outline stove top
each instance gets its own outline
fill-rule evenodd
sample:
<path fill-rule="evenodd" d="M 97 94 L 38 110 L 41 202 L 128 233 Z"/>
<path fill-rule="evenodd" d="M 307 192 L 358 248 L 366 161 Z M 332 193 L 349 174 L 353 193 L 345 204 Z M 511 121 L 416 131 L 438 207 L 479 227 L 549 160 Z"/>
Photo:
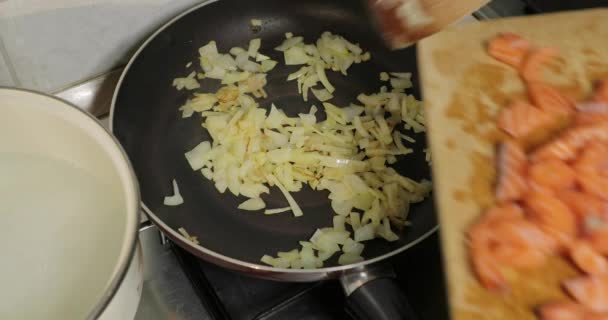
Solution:
<path fill-rule="evenodd" d="M 174 245 L 172 249 L 194 288 L 205 308 L 214 319 L 251 320 L 271 320 L 288 319 L 292 320 L 315 319 L 349 319 L 344 310 L 344 294 L 338 280 L 333 280 L 311 283 L 286 283 L 257 279 L 224 269 L 200 260 Z M 419 319 L 448 319 L 447 309 L 438 235 L 434 235 L 391 260 L 397 275 L 397 279 Z"/>
<path fill-rule="evenodd" d="M 337 280 L 313 283 L 284 283 L 255 279 L 220 268 L 200 260 L 170 243 L 142 216 L 143 221 L 139 237 L 144 253 L 144 288 L 136 320 L 248 319 L 348 319 L 343 309 L 344 296 Z M 419 319 L 448 319 L 443 273 L 437 234 L 392 259 L 400 284 Z M 121 68 L 54 94 L 75 104 L 98 117 L 107 127 L 111 97 L 122 69 Z M 588 7 L 608 6 L 608 0 L 495 0 L 474 14 L 475 18 L 482 20 L 560 10 Z"/>

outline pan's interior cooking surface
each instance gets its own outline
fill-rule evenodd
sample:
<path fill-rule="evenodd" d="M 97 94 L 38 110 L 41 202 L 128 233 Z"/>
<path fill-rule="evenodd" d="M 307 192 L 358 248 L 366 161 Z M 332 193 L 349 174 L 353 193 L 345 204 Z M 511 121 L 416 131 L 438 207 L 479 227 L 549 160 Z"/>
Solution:
<path fill-rule="evenodd" d="M 206 248 L 230 257 L 259 264 L 262 255 L 285 251 L 298 247 L 298 241 L 308 239 L 316 228 L 331 226 L 334 213 L 329 204 L 326 191 L 313 191 L 307 188 L 293 195 L 304 211 L 304 216 L 296 218 L 290 213 L 266 216 L 262 213 L 238 210 L 237 205 L 246 199 L 229 193 L 219 194 L 212 183 L 190 168 L 183 154 L 202 141 L 211 139 L 202 127 L 199 114 L 183 120 L 178 109 L 192 92 L 184 90 L 178 91 L 171 85 L 173 78 L 187 75 L 192 70 L 185 67 L 189 61 L 198 66 L 197 49 L 211 40 L 216 40 L 219 52 L 226 52 L 233 46 L 246 47 L 250 39 L 258 37 L 262 39 L 261 52 L 280 63 L 268 73 L 268 99 L 258 101 L 262 107 L 268 108 L 271 102 L 291 116 L 307 111 L 313 103 L 321 108 L 321 103 L 312 97 L 305 103 L 298 93 L 295 81 L 287 82 L 286 76 L 301 66 L 285 66 L 282 53 L 274 50 L 284 39 L 285 31 L 304 36 L 306 42 L 314 42 L 324 30 L 341 35 L 372 53 L 371 61 L 353 65 L 347 77 L 335 72 L 328 72 L 328 77 L 336 89 L 332 103 L 342 107 L 356 101 L 356 94 L 378 92 L 382 82 L 378 80 L 380 71 L 413 72 L 414 93 L 418 98 L 415 52 L 414 48 L 393 52 L 385 48 L 380 37 L 374 32 L 367 21 L 363 7 L 351 0 L 331 1 L 319 0 L 290 3 L 274 0 L 235 2 L 223 0 L 200 8 L 188 14 L 162 31 L 142 50 L 125 75 L 115 102 L 113 130 L 129 155 L 140 184 L 143 202 L 159 218 L 174 229 L 183 227 Z M 428 199 L 424 202 L 413 206 L 409 216 L 412 226 L 400 233 L 401 239 L 392 243 L 381 240 L 367 241 L 363 256 L 368 259 L 393 251 L 429 232 L 436 224 L 432 201 Z M 429 178 L 430 174 L 423 150 L 425 143 L 424 135 L 412 135 L 418 140 L 414 153 L 401 158 L 394 168 L 399 172 L 416 180 Z M 163 197 L 172 194 L 171 181 L 174 177 L 177 181 L 185 203 L 175 207 L 163 206 Z M 286 200 L 275 187 L 269 195 L 262 196 L 269 208 L 288 206 Z M 219 88 L 219 81 L 205 79 L 197 92 L 213 92 Z M 252 18 L 264 20 L 261 31 L 254 33 L 249 26 Z M 336 265 L 337 255 L 325 265 Z"/>

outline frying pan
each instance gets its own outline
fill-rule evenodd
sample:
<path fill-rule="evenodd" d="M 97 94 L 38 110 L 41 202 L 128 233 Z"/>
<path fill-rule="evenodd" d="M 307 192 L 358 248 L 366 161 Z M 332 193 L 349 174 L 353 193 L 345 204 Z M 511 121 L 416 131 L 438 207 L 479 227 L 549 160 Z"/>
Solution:
<path fill-rule="evenodd" d="M 324 31 L 331 31 L 358 43 L 372 54 L 372 61 L 351 66 L 348 77 L 329 71 L 328 78 L 337 89 L 331 102 L 340 106 L 354 102 L 358 93 L 376 93 L 381 85 L 377 75 L 382 71 L 414 71 L 413 83 L 417 87 L 415 47 L 399 51 L 390 51 L 370 24 L 364 3 L 351 0 L 314 0 L 287 2 L 280 0 L 265 0 L 247 1 L 224 0 L 200 4 L 170 21 L 148 39 L 135 54 L 124 71 L 113 99 L 111 114 L 111 129 L 126 150 L 140 184 L 143 208 L 153 223 L 178 245 L 204 260 L 257 277 L 285 281 L 313 281 L 339 277 L 347 295 L 347 309 L 355 318 L 393 319 L 410 317 L 411 313 L 404 296 L 392 281 L 390 265 L 380 262 L 407 249 L 434 232 L 438 228 L 431 198 L 412 206 L 409 218 L 412 225 L 401 232 L 399 240 L 391 243 L 381 240 L 367 241 L 363 255 L 366 261 L 339 267 L 336 257 L 327 261 L 324 268 L 312 270 L 281 269 L 263 265 L 259 261 L 262 256 L 299 247 L 297 241 L 308 239 L 316 228 L 331 226 L 333 214 L 326 192 L 313 191 L 307 188 L 293 195 L 304 211 L 304 216 L 296 218 L 289 214 L 266 215 L 238 210 L 237 205 L 246 199 L 226 193 L 220 195 L 211 183 L 189 167 L 183 154 L 204 140 L 212 140 L 201 126 L 201 118 L 197 115 L 183 120 L 178 109 L 193 92 L 178 91 L 171 85 L 173 79 L 190 73 L 194 67 L 186 68 L 188 62 L 198 65 L 196 49 L 214 39 L 222 53 L 234 46 L 246 47 L 251 38 L 262 38 L 261 52 L 278 61 L 283 61 L 282 53 L 272 50 L 283 41 L 285 31 L 304 36 L 306 42 L 312 42 Z M 268 74 L 267 99 L 257 100 L 264 108 L 274 103 L 291 116 L 307 111 L 316 101 L 303 102 L 295 83 L 286 81 L 287 75 L 300 67 L 279 65 Z M 416 139 L 415 153 L 403 157 L 393 166 L 397 171 L 416 180 L 430 177 L 430 170 L 422 151 L 425 146 L 425 135 L 413 135 Z M 163 197 L 172 193 L 171 180 L 177 179 L 184 202 L 176 207 L 163 206 Z M 278 190 L 273 188 L 269 196 L 263 197 L 269 207 L 283 207 L 288 205 Z M 203 80 L 199 92 L 215 92 L 219 87 L 219 81 Z M 200 245 L 194 244 L 175 231 L 182 226 L 199 239 Z M 264 20 L 261 31 L 253 32 L 249 24 L 252 18 Z"/>

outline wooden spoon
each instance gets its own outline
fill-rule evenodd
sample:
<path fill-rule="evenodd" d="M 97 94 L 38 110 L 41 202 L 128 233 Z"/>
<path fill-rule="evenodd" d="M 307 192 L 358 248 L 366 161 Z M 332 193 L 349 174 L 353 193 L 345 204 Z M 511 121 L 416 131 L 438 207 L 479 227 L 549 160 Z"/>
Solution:
<path fill-rule="evenodd" d="M 425 37 L 430 35 L 440 30 L 446 26 L 475 11 L 488 2 L 490 0 L 367 0 L 373 17 L 378 28 L 389 46 L 394 49 L 398 49 L 406 47 Z"/>

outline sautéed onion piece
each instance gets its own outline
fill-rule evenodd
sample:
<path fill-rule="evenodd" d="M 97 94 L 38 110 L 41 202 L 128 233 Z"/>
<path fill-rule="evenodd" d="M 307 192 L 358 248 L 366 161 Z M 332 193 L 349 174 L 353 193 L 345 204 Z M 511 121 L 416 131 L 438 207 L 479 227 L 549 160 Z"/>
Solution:
<path fill-rule="evenodd" d="M 327 78 L 325 70 L 330 69 L 334 71 L 338 71 L 345 75 L 352 64 L 360 63 L 368 60 L 372 57 L 369 52 L 364 52 L 358 44 L 354 44 L 341 36 L 332 34 L 331 32 L 324 32 L 314 44 L 308 44 L 304 43 L 303 38 L 299 36 L 294 37 L 291 33 L 286 34 L 286 38 L 282 44 L 274 49 L 283 52 L 286 65 L 306 65 L 288 76 L 287 81 L 297 80 L 298 91 L 302 96 L 304 101 L 308 101 L 308 92 L 311 88 L 315 97 L 322 102 L 330 99 L 334 96 L 330 95 L 335 89 Z M 323 88 L 324 92 L 314 88 L 320 82 Z"/>
<path fill-rule="evenodd" d="M 166 196 L 163 201 L 164 205 L 169 206 L 176 206 L 181 205 L 184 201 L 179 191 L 179 188 L 175 179 L 172 180 L 173 191 L 173 195 L 171 196 Z"/>

